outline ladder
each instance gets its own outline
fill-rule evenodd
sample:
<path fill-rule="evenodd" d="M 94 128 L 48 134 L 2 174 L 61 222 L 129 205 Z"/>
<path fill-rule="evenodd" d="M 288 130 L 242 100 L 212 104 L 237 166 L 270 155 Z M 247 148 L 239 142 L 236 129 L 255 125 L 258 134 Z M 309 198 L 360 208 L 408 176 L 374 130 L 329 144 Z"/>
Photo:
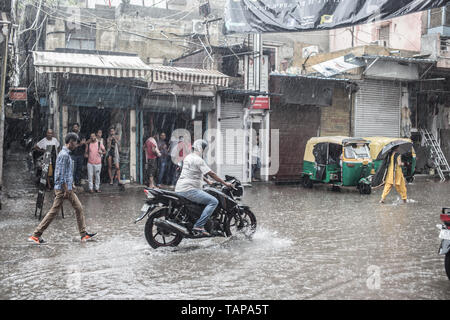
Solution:
<path fill-rule="evenodd" d="M 431 149 L 431 157 L 434 163 L 438 173 L 441 179 L 441 183 L 445 181 L 445 174 L 450 174 L 450 167 L 445 157 L 439 144 L 432 133 L 425 128 L 421 128 L 420 131 L 422 137 L 422 141 L 423 141 L 427 147 L 428 145 Z"/>

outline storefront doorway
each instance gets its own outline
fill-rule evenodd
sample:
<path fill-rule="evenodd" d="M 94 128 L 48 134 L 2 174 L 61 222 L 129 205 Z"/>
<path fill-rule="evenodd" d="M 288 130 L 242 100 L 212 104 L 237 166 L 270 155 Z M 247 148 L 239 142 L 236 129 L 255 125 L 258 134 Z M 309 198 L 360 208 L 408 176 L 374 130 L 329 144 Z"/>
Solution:
<path fill-rule="evenodd" d="M 144 184 L 148 184 L 148 176 L 144 169 L 146 160 L 143 146 L 148 138 L 152 135 L 158 134 L 158 138 L 163 131 L 166 135 L 166 142 L 169 149 L 173 133 L 180 129 L 185 130 L 183 135 L 184 141 L 191 146 L 194 140 L 195 125 L 201 123 L 201 135 L 203 135 L 207 128 L 207 113 L 201 112 L 197 112 L 194 114 L 191 112 L 160 112 L 153 110 L 144 110 L 143 115 L 143 122 L 142 141 L 139 147 L 141 153 L 142 165 L 142 181 Z M 165 176 L 165 181 L 173 181 L 173 178 Z M 179 136 L 177 135 L 173 137 L 173 138 L 177 144 Z M 167 170 L 173 174 L 173 167 Z"/>
<path fill-rule="evenodd" d="M 111 125 L 111 109 L 100 109 L 88 107 L 80 108 L 80 118 L 81 132 L 82 136 L 88 138 L 91 133 L 95 133 L 99 130 L 102 130 L 104 140 L 106 141 L 106 139 L 109 133 L 109 129 Z"/>

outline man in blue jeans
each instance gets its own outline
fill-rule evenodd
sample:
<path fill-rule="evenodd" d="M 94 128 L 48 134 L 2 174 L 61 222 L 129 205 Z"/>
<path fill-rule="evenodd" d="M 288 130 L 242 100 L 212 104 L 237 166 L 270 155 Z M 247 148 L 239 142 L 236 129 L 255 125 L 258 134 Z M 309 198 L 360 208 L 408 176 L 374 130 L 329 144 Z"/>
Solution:
<path fill-rule="evenodd" d="M 181 174 L 176 185 L 175 192 L 192 201 L 206 206 L 200 217 L 195 224 L 193 230 L 195 235 L 210 236 L 210 234 L 205 230 L 204 226 L 218 205 L 218 201 L 216 198 L 202 190 L 203 175 L 209 176 L 218 182 L 228 187 L 233 187 L 232 184 L 225 182 L 210 169 L 202 157 L 203 152 L 208 145 L 206 141 L 200 139 L 195 141 L 192 147 L 193 152 L 186 156 L 183 161 L 183 166 Z"/>

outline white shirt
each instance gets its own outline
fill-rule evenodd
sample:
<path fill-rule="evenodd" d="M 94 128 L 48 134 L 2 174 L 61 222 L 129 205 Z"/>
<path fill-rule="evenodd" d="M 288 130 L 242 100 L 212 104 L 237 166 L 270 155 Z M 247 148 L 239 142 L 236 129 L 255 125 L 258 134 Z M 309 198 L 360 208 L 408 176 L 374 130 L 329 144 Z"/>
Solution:
<path fill-rule="evenodd" d="M 176 185 L 175 192 L 183 192 L 195 189 L 201 189 L 203 180 L 203 175 L 211 171 L 211 170 L 206 163 L 199 155 L 194 152 L 186 156 L 183 162 L 183 166 L 181 174 Z"/>
<path fill-rule="evenodd" d="M 44 138 L 37 143 L 37 147 L 41 149 L 46 150 L 47 146 L 50 145 L 54 145 L 56 149 L 58 149 L 60 145 L 57 139 L 53 137 L 52 140 L 48 140 L 47 138 Z"/>

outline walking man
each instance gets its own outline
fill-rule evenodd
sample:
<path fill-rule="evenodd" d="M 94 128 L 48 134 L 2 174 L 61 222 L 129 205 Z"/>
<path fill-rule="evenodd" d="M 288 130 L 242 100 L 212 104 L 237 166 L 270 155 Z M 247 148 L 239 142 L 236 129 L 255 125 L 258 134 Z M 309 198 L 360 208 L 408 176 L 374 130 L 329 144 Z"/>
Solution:
<path fill-rule="evenodd" d="M 90 193 L 94 193 L 94 187 L 93 178 L 95 173 L 95 191 L 100 193 L 100 176 L 102 164 L 102 155 L 106 153 L 106 151 L 103 145 L 100 141 L 98 141 L 95 133 L 92 133 L 90 137 L 90 142 L 86 146 L 86 152 L 85 156 L 88 160 L 87 168 L 88 174 L 89 187 Z"/>
<path fill-rule="evenodd" d="M 386 176 L 385 181 L 385 185 L 381 199 L 379 203 L 384 203 L 385 199 L 391 190 L 394 185 L 398 193 L 400 194 L 403 201 L 405 204 L 407 201 L 407 192 L 405 180 L 403 175 L 402 168 L 403 164 L 401 160 L 401 155 L 397 152 L 398 146 L 393 149 L 393 151 L 390 156 L 389 165 Z"/>
<path fill-rule="evenodd" d="M 81 237 L 81 241 L 85 241 L 90 239 L 97 234 L 95 233 L 91 234 L 86 232 L 85 219 L 82 205 L 73 190 L 73 177 L 72 173 L 73 165 L 73 161 L 68 153 L 76 148 L 79 137 L 73 133 L 69 133 L 65 138 L 65 145 L 57 157 L 55 171 L 55 198 L 52 207 L 41 222 L 34 231 L 33 235 L 28 238 L 29 241 L 38 244 L 46 243 L 41 236 L 53 220 L 59 211 L 65 199 L 69 199 L 72 205 L 75 210 L 79 232 Z"/>

